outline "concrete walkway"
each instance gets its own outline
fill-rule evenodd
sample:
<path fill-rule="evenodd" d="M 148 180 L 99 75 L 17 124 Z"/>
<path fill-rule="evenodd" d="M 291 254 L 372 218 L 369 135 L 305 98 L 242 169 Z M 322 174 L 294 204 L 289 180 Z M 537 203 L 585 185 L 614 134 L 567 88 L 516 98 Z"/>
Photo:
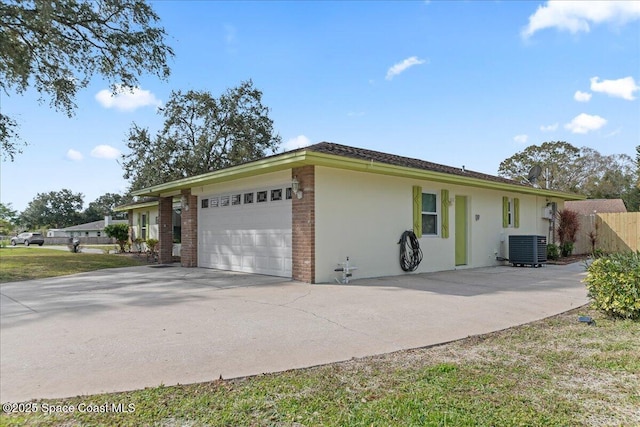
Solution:
<path fill-rule="evenodd" d="M 588 301 L 583 283 L 584 269 L 580 264 L 539 268 L 495 267 L 352 281 L 349 285 L 328 284 L 312 285 L 270 277 L 196 268 L 148 266 L 107 270 L 57 278 L 0 284 L 0 401 L 5 402 L 129 390 L 160 385 L 182 384 L 286 370 L 441 343 L 533 321 L 583 305 Z"/>

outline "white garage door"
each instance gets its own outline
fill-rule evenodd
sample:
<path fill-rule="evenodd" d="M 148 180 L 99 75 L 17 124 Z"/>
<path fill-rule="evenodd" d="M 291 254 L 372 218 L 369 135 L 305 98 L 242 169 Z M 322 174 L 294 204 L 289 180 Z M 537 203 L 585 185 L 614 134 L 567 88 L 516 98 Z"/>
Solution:
<path fill-rule="evenodd" d="M 199 266 L 203 267 L 287 277 L 291 277 L 292 219 L 290 190 L 283 186 L 264 189 L 250 190 L 199 197 L 198 228 L 199 228 L 198 247 Z"/>

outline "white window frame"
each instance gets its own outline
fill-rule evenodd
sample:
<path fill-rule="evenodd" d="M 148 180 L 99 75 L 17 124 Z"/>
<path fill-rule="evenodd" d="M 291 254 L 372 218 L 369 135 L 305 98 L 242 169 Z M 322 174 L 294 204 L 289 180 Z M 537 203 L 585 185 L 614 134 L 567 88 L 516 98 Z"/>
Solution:
<path fill-rule="evenodd" d="M 432 212 L 423 210 L 424 203 L 422 203 L 421 210 L 422 232 L 422 237 L 438 237 L 440 234 L 440 223 L 441 221 L 439 207 L 439 194 L 435 191 L 426 191 L 422 190 L 422 200 L 424 200 L 425 195 L 431 195 L 435 197 L 435 211 Z M 424 225 L 424 216 L 426 215 L 435 216 L 436 223 L 435 224 L 435 233 L 430 233 L 425 230 Z"/>

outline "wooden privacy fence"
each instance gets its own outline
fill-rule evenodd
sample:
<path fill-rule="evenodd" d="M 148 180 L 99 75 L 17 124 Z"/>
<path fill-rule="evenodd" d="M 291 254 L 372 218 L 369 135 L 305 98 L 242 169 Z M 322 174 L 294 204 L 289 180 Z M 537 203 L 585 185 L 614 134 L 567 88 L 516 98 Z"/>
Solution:
<path fill-rule="evenodd" d="M 591 240 L 589 236 L 590 232 L 596 233 L 596 241 L 595 248 L 603 251 L 607 253 L 631 251 L 636 251 L 640 250 L 640 212 L 621 212 L 619 213 L 598 213 L 590 215 L 579 215 L 580 226 L 578 233 L 577 240 L 574 247 L 574 254 L 589 254 L 592 250 Z"/>

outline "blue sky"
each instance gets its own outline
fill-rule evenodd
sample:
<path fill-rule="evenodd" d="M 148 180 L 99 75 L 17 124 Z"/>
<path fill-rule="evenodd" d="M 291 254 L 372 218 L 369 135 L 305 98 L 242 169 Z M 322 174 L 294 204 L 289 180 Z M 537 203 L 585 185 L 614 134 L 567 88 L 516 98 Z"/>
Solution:
<path fill-rule="evenodd" d="M 163 121 L 155 112 L 173 90 L 210 90 L 215 96 L 249 78 L 263 93 L 263 102 L 271 108 L 270 115 L 286 149 L 326 141 L 387 152 L 495 174 L 501 161 L 530 145 L 562 139 L 578 147 L 587 146 L 605 154 L 633 154 L 640 141 L 640 2 L 548 2 L 358 1 L 258 2 L 152 1 L 177 56 L 170 63 L 172 74 L 167 82 L 145 75 L 134 95 L 111 97 L 107 83 L 97 77 L 77 98 L 78 109 L 72 118 L 48 108 L 48 100 L 41 104 L 36 93 L 1 95 L 2 112 L 20 121 L 22 137 L 31 143 L 14 162 L 1 162 L 0 201 L 21 212 L 38 193 L 67 189 L 84 195 L 85 206 L 106 192 L 123 193 L 128 187 L 116 158 L 126 150 L 125 137 L 133 122 L 157 131 Z"/>

